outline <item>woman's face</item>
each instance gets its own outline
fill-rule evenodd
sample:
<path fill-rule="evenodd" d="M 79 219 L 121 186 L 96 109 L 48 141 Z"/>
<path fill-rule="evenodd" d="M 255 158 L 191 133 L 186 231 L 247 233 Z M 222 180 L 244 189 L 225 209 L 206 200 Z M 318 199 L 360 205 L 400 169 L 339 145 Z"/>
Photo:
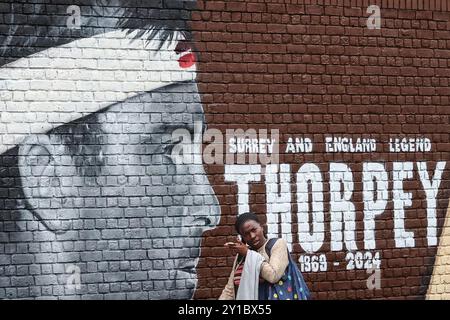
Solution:
<path fill-rule="evenodd" d="M 261 225 L 257 222 L 253 220 L 247 220 L 240 228 L 240 232 L 239 232 L 245 242 L 250 245 L 253 249 L 259 249 L 265 243 L 265 239 L 263 229 Z"/>

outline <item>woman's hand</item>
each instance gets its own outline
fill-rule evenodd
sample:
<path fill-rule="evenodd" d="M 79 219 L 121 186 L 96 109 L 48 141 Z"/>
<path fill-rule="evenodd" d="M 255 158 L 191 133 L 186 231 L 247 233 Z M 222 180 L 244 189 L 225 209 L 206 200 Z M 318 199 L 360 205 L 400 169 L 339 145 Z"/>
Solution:
<path fill-rule="evenodd" d="M 228 242 L 223 245 L 231 249 L 234 255 L 236 252 L 240 255 L 245 257 L 246 256 L 249 249 L 248 249 L 247 245 L 243 243 L 242 243 L 238 238 L 236 242 Z"/>

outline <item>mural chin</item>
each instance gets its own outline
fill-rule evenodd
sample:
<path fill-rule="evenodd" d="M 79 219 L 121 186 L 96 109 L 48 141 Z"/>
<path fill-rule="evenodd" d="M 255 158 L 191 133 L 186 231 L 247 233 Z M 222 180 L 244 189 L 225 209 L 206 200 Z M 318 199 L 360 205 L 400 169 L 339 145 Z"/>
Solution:
<path fill-rule="evenodd" d="M 194 295 L 198 282 L 197 273 L 194 267 L 194 269 L 188 271 L 184 270 L 174 270 L 171 274 L 173 278 L 175 289 L 170 291 L 170 298 L 180 300 L 188 299 L 192 299 Z"/>

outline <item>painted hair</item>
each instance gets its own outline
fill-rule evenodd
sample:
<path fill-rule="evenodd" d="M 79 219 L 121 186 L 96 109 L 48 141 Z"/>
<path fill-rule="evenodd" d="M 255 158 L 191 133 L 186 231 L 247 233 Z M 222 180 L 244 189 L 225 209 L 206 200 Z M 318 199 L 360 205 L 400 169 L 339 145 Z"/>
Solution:
<path fill-rule="evenodd" d="M 26 56 L 39 52 L 48 48 L 66 44 L 81 38 L 88 38 L 100 34 L 119 29 L 131 33 L 136 30 L 141 30 L 134 35 L 137 39 L 145 34 L 149 41 L 157 37 L 161 40 L 161 47 L 166 40 L 171 40 L 176 32 L 181 32 L 189 42 L 191 36 L 188 25 L 192 12 L 196 7 L 197 1 L 187 0 L 94 0 L 74 1 L 73 5 L 79 7 L 81 18 L 81 25 L 79 29 L 70 28 L 67 24 L 71 17 L 70 4 L 67 0 L 19 0 L 10 2 L 4 5 L 2 32 L 0 32 L 0 66 Z"/>

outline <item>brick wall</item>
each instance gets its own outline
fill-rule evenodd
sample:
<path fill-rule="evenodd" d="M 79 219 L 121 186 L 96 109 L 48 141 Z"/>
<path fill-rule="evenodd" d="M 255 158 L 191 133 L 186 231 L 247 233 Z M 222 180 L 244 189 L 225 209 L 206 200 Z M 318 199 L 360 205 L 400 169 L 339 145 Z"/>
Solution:
<path fill-rule="evenodd" d="M 425 195 L 416 170 L 404 189 L 412 192 L 412 204 L 405 214 L 405 229 L 414 232 L 415 246 L 402 248 L 395 244 L 392 192 L 392 171 L 394 162 L 427 161 L 430 170 L 440 161 L 448 161 L 449 149 L 448 29 L 449 13 L 444 1 L 202 1 L 193 17 L 193 25 L 201 57 L 199 83 L 210 126 L 224 131 L 229 128 L 267 128 L 280 130 L 280 163 L 290 165 L 292 201 L 291 212 L 294 223 L 299 215 L 295 198 L 296 182 L 295 174 L 304 163 L 316 163 L 323 175 L 325 234 L 324 243 L 313 256 L 327 255 L 328 268 L 326 272 L 303 272 L 315 299 L 407 298 L 448 298 L 448 250 L 445 238 L 441 237 L 441 246 L 429 245 L 426 238 L 427 220 Z M 345 163 L 351 168 L 355 185 L 352 200 L 356 209 L 356 237 L 357 251 L 379 253 L 381 257 L 381 289 L 368 290 L 367 280 L 372 274 L 363 269 L 348 270 L 347 250 L 331 251 L 329 166 L 331 162 Z M 196 296 L 200 298 L 217 297 L 226 283 L 232 260 L 227 250 L 217 248 L 232 237 L 237 206 L 238 186 L 224 180 L 224 166 L 207 166 L 222 208 L 221 224 L 204 241 L 201 284 Z M 385 165 L 389 178 L 389 200 L 385 211 L 376 218 L 376 250 L 364 250 L 364 201 L 361 175 L 364 162 L 379 162 Z M 325 136 L 369 137 L 378 140 L 378 150 L 373 153 L 327 153 L 324 146 Z M 432 153 L 390 153 L 388 143 L 390 137 L 428 137 L 433 141 Z M 264 219 L 267 212 L 267 201 L 265 179 L 262 173 L 260 182 L 250 184 L 250 208 Z M 448 171 L 447 167 L 437 199 L 437 214 L 438 236 L 442 232 L 448 204 Z M 298 136 L 312 138 L 314 151 L 307 154 L 285 154 L 287 139 Z M 366 25 L 369 14 L 365 11 L 371 3 L 381 6 L 381 30 L 369 30 Z M 298 242 L 296 226 L 293 222 L 293 251 L 296 258 L 306 253 Z M 440 265 L 438 274 L 430 281 L 435 265 Z"/>
<path fill-rule="evenodd" d="M 95 299 L 169 299 L 178 298 L 217 299 L 228 280 L 234 257 L 222 244 L 235 238 L 234 224 L 239 213 L 251 210 L 259 215 L 269 235 L 286 239 L 315 299 L 436 299 L 449 297 L 449 167 L 450 149 L 449 132 L 450 8 L 446 0 L 422 1 L 314 0 L 214 1 L 60 0 L 0 2 L 0 135 L 0 298 Z M 266 130 L 279 144 L 279 157 L 265 164 L 258 153 L 242 152 L 245 161 L 205 161 L 205 155 L 212 145 L 226 155 L 232 145 L 226 130 Z M 353 152 L 332 150 L 349 144 L 334 144 L 330 138 L 343 139 L 372 139 L 376 148 Z M 367 8 L 371 5 L 380 6 L 380 29 L 369 29 L 367 21 L 378 22 Z M 223 144 L 201 141 L 201 132 L 223 133 Z M 416 142 L 427 150 L 401 149 L 402 138 Z M 312 150 L 295 150 L 295 139 L 310 139 Z M 180 136 L 185 141 L 181 162 L 178 153 Z M 195 157 L 203 150 L 203 162 Z M 162 32 L 147 32 L 153 27 Z"/>

